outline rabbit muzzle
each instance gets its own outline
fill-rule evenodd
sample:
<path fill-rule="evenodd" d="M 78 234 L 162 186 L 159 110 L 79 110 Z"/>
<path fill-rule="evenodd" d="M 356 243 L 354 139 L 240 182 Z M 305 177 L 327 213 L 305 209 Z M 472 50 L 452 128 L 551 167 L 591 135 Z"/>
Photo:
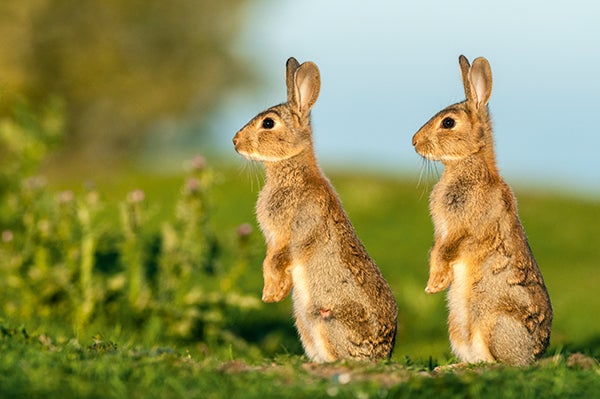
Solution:
<path fill-rule="evenodd" d="M 418 132 L 413 136 L 412 140 L 412 144 L 415 149 L 416 152 L 423 157 L 429 159 L 429 151 L 426 149 L 430 146 L 427 145 L 428 141 L 428 140 L 422 138 L 419 134 L 419 132 Z"/>
<path fill-rule="evenodd" d="M 232 141 L 236 151 L 237 152 L 241 155 L 245 157 L 247 156 L 248 152 L 249 151 L 244 150 L 244 140 L 240 136 L 240 132 L 237 132 Z"/>

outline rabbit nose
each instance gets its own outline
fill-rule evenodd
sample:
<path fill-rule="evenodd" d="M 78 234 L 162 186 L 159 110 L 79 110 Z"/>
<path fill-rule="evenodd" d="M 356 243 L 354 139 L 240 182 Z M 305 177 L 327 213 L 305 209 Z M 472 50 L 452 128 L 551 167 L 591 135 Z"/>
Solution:
<path fill-rule="evenodd" d="M 415 134 L 412 139 L 412 145 L 415 146 L 417 145 L 417 141 L 416 136 Z"/>
<path fill-rule="evenodd" d="M 237 135 L 237 133 L 235 137 L 234 135 L 233 141 L 232 139 L 234 146 L 237 146 L 237 144 L 239 140 Z"/>

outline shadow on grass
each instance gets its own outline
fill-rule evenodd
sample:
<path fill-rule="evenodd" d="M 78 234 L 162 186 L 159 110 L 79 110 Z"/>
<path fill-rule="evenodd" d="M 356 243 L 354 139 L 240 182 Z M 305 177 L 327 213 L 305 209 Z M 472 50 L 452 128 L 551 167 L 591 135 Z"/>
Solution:
<path fill-rule="evenodd" d="M 578 352 L 595 358 L 600 360 L 600 335 L 596 335 L 583 342 L 568 344 L 565 345 L 562 350 L 563 352 L 574 353 Z"/>
<path fill-rule="evenodd" d="M 263 309 L 255 311 L 240 313 L 235 316 L 228 327 L 234 334 L 242 338 L 249 343 L 258 345 L 261 349 L 264 355 L 269 356 L 279 355 L 283 353 L 297 355 L 302 355 L 303 351 L 293 321 L 292 317 L 285 317 L 277 308 L 272 312 L 268 312 Z"/>

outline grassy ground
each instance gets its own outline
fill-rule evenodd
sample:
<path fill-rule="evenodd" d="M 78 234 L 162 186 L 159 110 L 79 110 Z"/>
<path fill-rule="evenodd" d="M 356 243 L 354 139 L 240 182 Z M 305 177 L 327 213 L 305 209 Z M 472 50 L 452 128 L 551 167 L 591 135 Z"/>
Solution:
<path fill-rule="evenodd" d="M 600 308 L 600 297 L 595 293 L 600 281 L 597 269 L 600 259 L 600 248 L 596 243 L 600 234 L 600 202 L 517 189 L 520 214 L 549 289 L 555 312 L 551 347 L 546 357 L 537 365 L 522 370 L 493 365 L 454 369 L 443 367 L 453 362 L 447 340 L 444 294 L 428 296 L 423 291 L 427 277 L 427 252 L 432 240 L 432 228 L 427 209 L 428 188 L 418 187 L 416 182 L 363 174 L 338 173 L 330 176 L 359 235 L 387 278 L 398 300 L 400 328 L 395 352 L 390 362 L 375 364 L 339 363 L 321 366 L 306 363 L 294 331 L 289 298 L 279 304 L 262 304 L 246 314 L 232 316 L 232 328 L 254 344 L 246 351 L 235 346 L 214 347 L 205 342 L 138 342 L 135 334 L 109 325 L 94 325 L 94 329 L 75 337 L 63 326 L 12 318 L 0 324 L 0 397 L 158 397 L 389 397 L 572 397 L 589 397 L 600 393 L 600 326 L 594 318 Z M 262 285 L 260 263 L 264 248 L 260 234 L 256 228 L 253 209 L 259 187 L 255 179 L 244 172 L 225 170 L 217 172 L 217 184 L 213 192 L 210 224 L 221 239 L 227 241 L 241 223 L 254 225 L 252 262 L 236 286 L 237 291 L 259 298 Z M 151 176 L 141 173 L 97 179 L 96 184 L 109 200 L 122 198 L 133 189 L 142 188 L 149 202 L 155 205 L 154 216 L 171 212 L 182 178 L 178 176 Z M 54 179 L 51 185 L 58 190 L 76 187 L 72 182 Z"/>
<path fill-rule="evenodd" d="M 580 354 L 560 354 L 544 359 L 534 366 L 519 369 L 495 365 L 473 365 L 462 368 L 443 367 L 432 370 L 431 364 L 393 361 L 375 364 L 344 362 L 321 365 L 306 362 L 302 357 L 288 355 L 252 362 L 232 358 L 224 359 L 203 355 L 193 350 L 176 350 L 169 348 L 122 348 L 111 342 L 95 341 L 84 347 L 75 341 L 55 342 L 48 336 L 27 337 L 22 330 L 9 332 L 3 329 L 3 336 L 0 340 L 0 396 L 14 398 L 54 397 L 71 398 L 162 398 L 166 397 L 205 398 L 298 398 L 302 397 L 379 398 L 389 397 L 404 398 L 533 398 L 592 398 L 600 394 L 600 371 L 597 360 Z"/>

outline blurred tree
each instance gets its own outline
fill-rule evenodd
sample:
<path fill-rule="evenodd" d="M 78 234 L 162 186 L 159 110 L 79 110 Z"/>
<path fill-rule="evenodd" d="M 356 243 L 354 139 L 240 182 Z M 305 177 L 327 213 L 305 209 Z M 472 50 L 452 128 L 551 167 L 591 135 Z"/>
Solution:
<path fill-rule="evenodd" d="M 0 78 L 4 107 L 11 102 L 11 93 L 26 96 L 34 108 L 47 102 L 50 96 L 58 96 L 64 100 L 66 111 L 66 143 L 88 162 L 106 162 L 125 155 L 140 145 L 152 125 L 162 119 L 190 117 L 201 123 L 228 93 L 253 77 L 246 64 L 232 50 L 236 36 L 241 30 L 245 0 L 85 0 L 1 0 L 0 5 Z"/>

